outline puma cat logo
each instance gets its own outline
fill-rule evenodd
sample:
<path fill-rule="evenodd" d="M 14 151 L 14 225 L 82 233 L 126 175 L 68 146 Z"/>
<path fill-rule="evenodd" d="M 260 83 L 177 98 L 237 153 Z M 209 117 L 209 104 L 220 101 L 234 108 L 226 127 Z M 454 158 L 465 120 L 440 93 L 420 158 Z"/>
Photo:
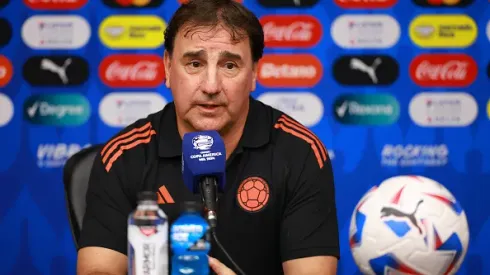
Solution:
<path fill-rule="evenodd" d="M 417 204 L 414 211 L 411 213 L 406 213 L 392 207 L 383 207 L 381 210 L 381 218 L 386 217 L 392 216 L 399 217 L 405 217 L 409 219 L 411 223 L 419 229 L 419 233 L 422 234 L 422 231 L 416 220 L 415 215 L 420 205 L 423 201 L 424 200 L 420 200 Z"/>

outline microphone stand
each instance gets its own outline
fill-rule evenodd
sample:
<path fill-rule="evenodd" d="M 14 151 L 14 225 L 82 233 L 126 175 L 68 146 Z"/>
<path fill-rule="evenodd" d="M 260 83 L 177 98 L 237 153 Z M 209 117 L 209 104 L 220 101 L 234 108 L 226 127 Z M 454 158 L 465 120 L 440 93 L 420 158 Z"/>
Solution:
<path fill-rule="evenodd" d="M 222 245 L 219 240 L 216 233 L 217 220 L 217 216 L 216 211 L 218 198 L 217 195 L 218 192 L 216 179 L 213 177 L 203 177 L 200 181 L 199 185 L 201 193 L 201 198 L 204 204 L 205 216 L 206 219 L 210 225 L 212 235 L 216 243 L 234 267 L 239 273 L 237 274 L 246 275 L 244 271 L 239 267 Z"/>

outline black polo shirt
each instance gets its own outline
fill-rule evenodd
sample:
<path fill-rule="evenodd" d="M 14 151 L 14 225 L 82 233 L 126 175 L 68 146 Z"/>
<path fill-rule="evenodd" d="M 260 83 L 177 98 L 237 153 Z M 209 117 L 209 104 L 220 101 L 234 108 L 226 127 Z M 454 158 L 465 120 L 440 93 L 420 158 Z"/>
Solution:
<path fill-rule="evenodd" d="M 282 262 L 303 257 L 322 255 L 339 256 L 339 246 L 333 175 L 327 151 L 319 139 L 305 127 L 287 115 L 250 97 L 250 106 L 244 131 L 238 146 L 227 161 L 225 191 L 219 196 L 217 234 L 220 241 L 239 266 L 249 275 L 266 275 L 283 274 Z M 179 215 L 181 208 L 179 202 L 199 199 L 198 195 L 193 194 L 183 183 L 181 171 L 181 155 L 182 141 L 177 129 L 174 102 L 166 105 L 162 111 L 155 113 L 128 126 L 106 143 L 94 162 L 87 195 L 87 205 L 80 242 L 81 247 L 100 246 L 127 254 L 127 217 L 136 206 L 136 194 L 142 190 L 152 190 L 157 192 L 161 209 L 165 212 L 171 224 Z M 213 241 L 211 254 L 229 267 L 234 268 Z"/>

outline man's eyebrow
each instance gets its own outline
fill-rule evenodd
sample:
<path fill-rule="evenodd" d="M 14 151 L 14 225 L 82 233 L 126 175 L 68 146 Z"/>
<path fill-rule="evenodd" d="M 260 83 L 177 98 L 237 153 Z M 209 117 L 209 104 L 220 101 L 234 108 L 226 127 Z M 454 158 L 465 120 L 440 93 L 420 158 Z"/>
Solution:
<path fill-rule="evenodd" d="M 238 54 L 233 53 L 228 51 L 224 51 L 220 52 L 220 57 L 224 59 L 229 59 L 239 61 L 243 60 L 242 59 L 242 57 Z"/>
<path fill-rule="evenodd" d="M 196 58 L 202 58 L 206 55 L 204 50 L 199 50 L 197 51 L 190 51 L 186 52 L 183 54 L 183 58 L 191 58 L 189 59 Z"/>

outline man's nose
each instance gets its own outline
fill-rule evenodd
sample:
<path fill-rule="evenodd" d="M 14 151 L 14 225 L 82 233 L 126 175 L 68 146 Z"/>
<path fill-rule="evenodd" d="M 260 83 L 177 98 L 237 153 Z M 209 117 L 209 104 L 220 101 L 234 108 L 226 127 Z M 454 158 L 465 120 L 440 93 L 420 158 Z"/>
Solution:
<path fill-rule="evenodd" d="M 221 89 L 221 85 L 218 68 L 215 66 L 208 66 L 208 68 L 205 74 L 204 73 L 204 78 L 202 84 L 202 91 L 205 93 L 210 94 L 214 94 L 219 93 Z"/>

